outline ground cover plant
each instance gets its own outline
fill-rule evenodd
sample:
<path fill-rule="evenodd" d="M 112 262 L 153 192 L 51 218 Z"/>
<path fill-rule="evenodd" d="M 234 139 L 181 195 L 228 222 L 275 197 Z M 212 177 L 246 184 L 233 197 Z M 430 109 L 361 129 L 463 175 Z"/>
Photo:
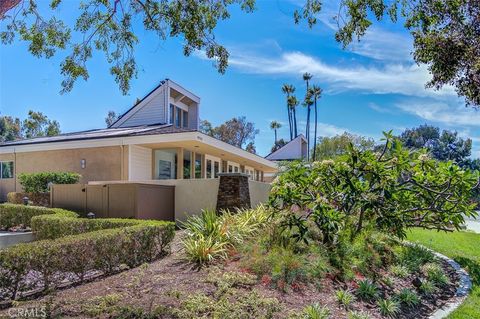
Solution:
<path fill-rule="evenodd" d="M 480 247 L 480 234 L 462 231 L 462 232 L 447 233 L 418 229 L 412 229 L 408 234 L 408 239 L 413 242 L 418 242 L 455 260 L 467 270 L 471 277 L 473 282 L 473 289 L 465 302 L 456 310 L 447 317 L 450 319 L 471 319 L 480 317 L 480 250 L 477 248 Z M 422 286 L 422 290 L 428 290 L 435 289 L 434 287 Z"/>
<path fill-rule="evenodd" d="M 7 204 L 0 206 L 0 221 L 2 225 L 15 224 L 19 222 L 29 223 L 40 240 L 29 243 L 15 245 L 0 251 L 0 296 L 2 300 L 14 300 L 18 297 L 22 298 L 37 293 L 47 293 L 62 285 L 83 282 L 87 277 L 91 278 L 114 273 L 126 267 L 135 267 L 143 263 L 152 261 L 166 254 L 168 246 L 174 235 L 174 224 L 170 222 L 156 221 L 110 219 L 79 219 L 75 213 L 63 210 Z"/>

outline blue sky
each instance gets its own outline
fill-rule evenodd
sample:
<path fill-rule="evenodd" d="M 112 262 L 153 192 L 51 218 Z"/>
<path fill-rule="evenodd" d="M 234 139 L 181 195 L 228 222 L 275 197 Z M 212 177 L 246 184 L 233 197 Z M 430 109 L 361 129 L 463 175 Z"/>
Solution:
<path fill-rule="evenodd" d="M 337 8 L 330 0 L 319 17 L 320 22 L 312 30 L 304 25 L 294 25 L 292 16 L 298 1 L 258 1 L 255 13 L 246 14 L 233 6 L 231 19 L 220 23 L 216 31 L 217 40 L 230 50 L 230 65 L 225 75 L 220 75 L 200 51 L 187 58 L 182 55 L 182 40 L 178 38 L 162 41 L 146 31 L 140 30 L 140 44 L 135 51 L 139 69 L 138 79 L 133 80 L 128 96 L 123 96 L 109 73 L 107 64 L 100 54 L 96 54 L 89 64 L 90 77 L 88 81 L 78 80 L 72 92 L 61 95 L 59 66 L 66 53 L 61 51 L 57 56 L 48 60 L 35 58 L 28 53 L 26 44 L 18 41 L 9 46 L 0 46 L 0 113 L 25 118 L 29 109 L 37 110 L 60 122 L 62 131 L 66 132 L 105 127 L 104 118 L 109 109 L 121 113 L 129 108 L 137 98 L 141 98 L 167 76 L 201 97 L 201 118 L 218 124 L 235 116 L 244 116 L 255 123 L 260 132 L 256 139 L 258 154 L 266 155 L 273 143 L 273 133 L 269 128 L 270 121 L 277 120 L 284 124 L 278 136 L 287 138 L 288 126 L 284 95 L 280 92 L 283 82 L 296 85 L 298 97 L 303 97 L 305 88 L 301 76 L 305 71 L 314 74 L 313 82 L 322 87 L 325 92 L 319 104 L 319 135 L 329 136 L 348 131 L 378 139 L 382 131 L 393 129 L 397 134 L 406 128 L 426 123 L 457 131 L 461 136 L 473 138 L 474 146 L 473 156 L 480 157 L 480 112 L 465 107 L 462 100 L 457 98 L 453 88 L 448 87 L 438 92 L 423 88 L 430 76 L 426 67 L 416 65 L 410 55 L 412 39 L 399 25 L 388 23 L 375 24 L 362 41 L 344 50 L 334 39 L 335 26 L 331 18 Z M 75 14 L 74 6 L 64 4 L 58 10 L 58 16 L 68 19 Z M 299 107 L 300 130 L 304 132 L 305 110 Z"/>

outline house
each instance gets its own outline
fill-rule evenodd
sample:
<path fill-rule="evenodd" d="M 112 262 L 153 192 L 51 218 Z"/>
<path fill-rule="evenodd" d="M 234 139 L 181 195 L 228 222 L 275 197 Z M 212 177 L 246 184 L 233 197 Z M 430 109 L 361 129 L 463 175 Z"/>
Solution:
<path fill-rule="evenodd" d="M 275 151 L 266 156 L 265 158 L 272 161 L 281 161 L 302 160 L 307 158 L 308 144 L 306 138 L 301 134 L 286 144 Z"/>
<path fill-rule="evenodd" d="M 43 137 L 21 140 L 0 144 L 0 200 L 5 200 L 8 192 L 22 191 L 17 177 L 19 173 L 54 171 L 69 171 L 81 174 L 81 183 L 86 184 L 104 181 L 129 182 L 133 181 L 152 182 L 179 180 L 200 180 L 215 179 L 220 172 L 241 172 L 247 174 L 252 181 L 263 181 L 266 173 L 274 173 L 277 169 L 274 162 L 231 145 L 199 132 L 200 98 L 171 80 L 166 79 L 139 101 L 108 128 L 63 134 L 51 137 Z"/>

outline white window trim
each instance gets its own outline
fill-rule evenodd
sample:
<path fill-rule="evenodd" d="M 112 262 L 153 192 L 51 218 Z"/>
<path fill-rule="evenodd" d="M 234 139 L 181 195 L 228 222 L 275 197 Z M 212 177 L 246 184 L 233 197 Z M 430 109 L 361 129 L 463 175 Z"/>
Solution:
<path fill-rule="evenodd" d="M 14 179 L 15 177 L 15 162 L 12 160 L 3 160 L 5 161 L 0 161 L 0 180 L 4 180 L 3 179 L 7 180 Z M 12 177 L 7 178 L 3 178 L 3 174 L 2 170 L 3 165 L 2 164 L 5 163 L 12 163 L 14 168 L 12 173 Z"/>

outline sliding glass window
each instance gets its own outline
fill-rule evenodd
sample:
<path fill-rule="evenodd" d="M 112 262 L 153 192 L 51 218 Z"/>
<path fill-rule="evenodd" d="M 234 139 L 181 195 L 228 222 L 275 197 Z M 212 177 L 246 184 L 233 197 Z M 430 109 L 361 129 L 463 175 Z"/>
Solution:
<path fill-rule="evenodd" d="M 175 149 L 163 149 L 154 151 L 155 169 L 155 179 L 177 179 L 177 154 Z"/>
<path fill-rule="evenodd" d="M 209 159 L 207 159 L 206 162 L 206 178 L 212 178 L 212 161 Z"/>
<path fill-rule="evenodd" d="M 191 177 L 191 160 L 192 154 L 190 151 L 186 150 L 184 150 L 184 157 L 183 178 L 186 179 L 190 179 Z"/>
<path fill-rule="evenodd" d="M 195 178 L 202 178 L 202 154 L 195 154 Z"/>

